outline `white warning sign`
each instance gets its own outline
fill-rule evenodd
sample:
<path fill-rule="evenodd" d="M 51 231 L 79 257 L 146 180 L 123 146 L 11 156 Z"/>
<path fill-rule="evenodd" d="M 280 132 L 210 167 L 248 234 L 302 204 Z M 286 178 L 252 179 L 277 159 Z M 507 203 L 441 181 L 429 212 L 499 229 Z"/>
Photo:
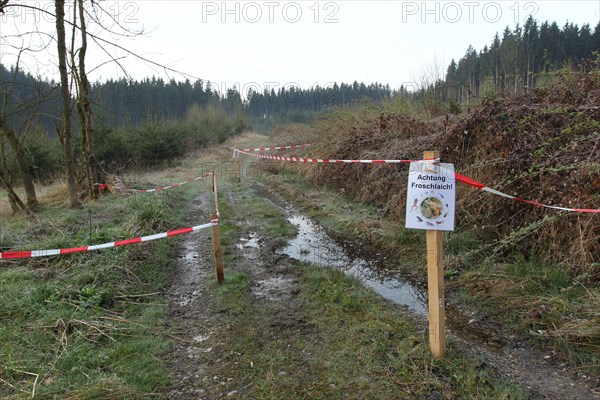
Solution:
<path fill-rule="evenodd" d="M 453 164 L 435 163 L 428 161 L 411 162 L 408 183 L 406 217 L 406 228 L 453 231 L 455 219 L 455 192 L 456 184 Z"/>

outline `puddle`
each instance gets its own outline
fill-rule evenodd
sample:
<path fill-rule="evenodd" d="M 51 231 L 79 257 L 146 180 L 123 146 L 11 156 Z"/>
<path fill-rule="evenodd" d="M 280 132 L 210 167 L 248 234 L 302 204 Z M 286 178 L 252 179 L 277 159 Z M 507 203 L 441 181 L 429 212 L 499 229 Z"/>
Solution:
<path fill-rule="evenodd" d="M 182 247 L 182 251 L 180 257 L 181 258 L 185 260 L 190 261 L 197 259 L 199 257 L 199 253 L 196 250 L 197 246 L 195 242 L 190 241 L 186 241 L 183 245 Z"/>
<path fill-rule="evenodd" d="M 306 217 L 302 216 L 293 216 L 287 220 L 298 228 L 298 235 L 288 243 L 287 247 L 283 248 L 279 252 L 297 260 L 311 263 L 316 265 L 337 267 L 349 275 L 357 278 L 366 286 L 371 288 L 383 297 L 397 304 L 403 305 L 420 315 L 427 316 L 427 298 L 418 288 L 404 281 L 392 273 L 385 271 L 378 261 L 368 261 L 362 258 L 351 257 L 343 246 L 334 241 L 318 226 Z"/>
<path fill-rule="evenodd" d="M 240 243 L 235 246 L 239 249 L 250 248 L 255 249 L 259 249 L 260 247 L 260 238 L 257 233 L 253 232 L 251 232 L 248 238 L 243 238 L 245 237 L 240 238 Z"/>
<path fill-rule="evenodd" d="M 236 253 L 240 254 L 244 257 L 251 260 L 259 258 L 260 254 L 261 243 L 261 239 L 256 232 L 251 232 L 247 238 L 243 237 L 239 239 L 241 241 L 235 245 L 237 251 Z"/>
<path fill-rule="evenodd" d="M 296 214 L 287 220 L 298 228 L 298 235 L 289 242 L 287 246 L 277 252 L 300 261 L 309 262 L 315 265 L 337 268 L 349 275 L 355 277 L 364 285 L 372 289 L 382 297 L 397 304 L 405 306 L 420 316 L 428 317 L 427 293 L 416 286 L 406 281 L 399 273 L 386 270 L 384 261 L 351 256 L 346 248 L 328 236 L 326 232 L 307 217 Z M 446 305 L 446 321 L 448 330 L 464 340 L 474 341 L 494 352 L 502 351 L 506 344 L 502 339 L 493 333 L 472 324 L 469 318 L 453 307 Z"/>
<path fill-rule="evenodd" d="M 378 259 L 373 255 L 364 255 L 354 256 L 356 252 L 351 251 L 328 236 L 324 230 L 307 217 L 299 213 L 294 207 L 260 185 L 250 185 L 257 195 L 270 201 L 281 209 L 288 217 L 288 221 L 297 227 L 298 233 L 296 237 L 290 241 L 286 247 L 278 251 L 279 254 L 285 254 L 292 258 L 317 265 L 328 267 L 335 267 L 360 280 L 362 284 L 373 289 L 376 293 L 396 304 L 406 306 L 417 315 L 428 318 L 427 295 L 426 291 L 408 282 L 400 273 L 387 270 L 385 264 L 385 260 Z M 471 316 L 466 315 L 451 305 L 446 304 L 446 326 L 449 333 L 462 340 L 478 345 L 495 354 L 504 353 L 507 347 L 507 341 L 496 333 L 472 323 Z"/>

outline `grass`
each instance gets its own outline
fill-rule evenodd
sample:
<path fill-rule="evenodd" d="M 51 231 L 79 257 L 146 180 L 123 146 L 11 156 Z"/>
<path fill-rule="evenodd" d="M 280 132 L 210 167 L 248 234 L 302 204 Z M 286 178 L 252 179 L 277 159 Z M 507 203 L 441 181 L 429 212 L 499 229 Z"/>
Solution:
<path fill-rule="evenodd" d="M 600 359 L 598 351 L 600 347 L 600 329 L 596 310 L 600 310 L 600 290 L 596 288 L 589 288 L 582 282 L 572 277 L 566 268 L 548 261 L 518 258 L 506 263 L 484 263 L 485 266 L 460 275 L 451 285 L 464 288 L 463 300 L 493 316 L 495 320 L 529 337 L 534 333 L 532 339 L 574 361 L 579 368 L 594 373 L 600 371 Z"/>
<path fill-rule="evenodd" d="M 243 394 L 246 398 L 267 399 L 349 399 L 435 398 L 496 399 L 517 399 L 526 398 L 519 389 L 495 377 L 477 360 L 466 358 L 450 347 L 447 358 L 432 362 L 427 345 L 426 331 L 420 323 L 385 301 L 354 279 L 332 269 L 323 269 L 304 264 L 299 267 L 301 305 L 296 309 L 288 309 L 288 321 L 273 322 L 264 305 L 258 306 L 252 302 L 245 284 L 231 286 L 220 294 L 247 300 L 245 312 L 229 322 L 231 326 L 225 347 L 238 354 L 243 381 L 247 383 Z M 247 278 L 239 277 L 242 282 Z"/>
<path fill-rule="evenodd" d="M 411 398 L 520 399 L 526 397 L 520 389 L 498 378 L 480 361 L 465 356 L 450 344 L 448 354 L 443 360 L 432 361 L 429 351 L 426 326 L 400 308 L 382 299 L 371 290 L 363 287 L 358 281 L 332 269 L 315 267 L 307 263 L 292 267 L 298 281 L 297 296 L 282 302 L 258 302 L 252 291 L 252 274 L 239 263 L 229 263 L 226 282 L 218 288 L 215 300 L 226 332 L 220 334 L 220 346 L 227 361 L 217 366 L 214 375 L 231 377 L 233 383 L 225 389 L 225 393 L 235 388 L 243 398 L 268 399 L 374 399 Z M 235 201 L 223 200 L 221 208 L 224 221 L 248 221 L 226 231 L 227 240 L 232 243 L 250 229 L 262 236 L 292 234 L 282 211 L 240 183 L 228 183 L 220 185 L 235 194 Z M 360 222 L 362 215 L 353 209 L 347 212 L 348 218 Z M 368 207 L 356 206 L 363 212 L 373 212 Z"/>
<path fill-rule="evenodd" d="M 237 273 L 231 274 L 223 284 L 218 287 L 220 310 L 234 316 L 242 314 L 247 310 L 247 304 L 242 299 L 249 289 L 250 277 L 244 273 L 238 272 Z"/>
<path fill-rule="evenodd" d="M 448 300 L 466 305 L 486 318 L 509 327 L 535 343 L 553 350 L 574 363 L 580 369 L 593 374 L 600 373 L 600 331 L 597 317 L 600 310 L 600 288 L 588 285 L 585 276 L 573 277 L 569 266 L 533 255 L 529 259 L 511 257 L 507 251 L 515 245 L 514 240 L 493 245 L 480 240 L 475 232 L 463 229 L 444 235 L 445 272 Z M 315 219 L 334 236 L 349 240 L 374 253 L 383 253 L 392 262 L 392 266 L 421 285 L 426 278 L 424 232 L 405 229 L 400 222 L 382 218 L 378 210 L 351 200 L 342 193 L 312 184 L 304 178 L 284 168 L 275 174 L 264 171 L 258 178 Z M 522 233 L 514 232 L 517 237 Z"/>
<path fill-rule="evenodd" d="M 3 262 L 0 273 L 0 398 L 30 398 L 35 390 L 35 399 L 126 399 L 145 398 L 170 384 L 170 375 L 159 358 L 169 348 L 171 342 L 162 332 L 167 310 L 166 302 L 160 293 L 166 286 L 176 240 L 170 239 L 86 253 Z M 180 226 L 186 211 L 184 206 L 194 193 L 191 186 L 174 195 L 166 192 L 125 197 L 110 195 L 76 210 L 65 210 L 60 204 L 45 204 L 34 220 L 19 217 L 2 217 L 0 242 L 4 248 L 21 249 L 59 248 L 101 243 L 150 234 Z"/>

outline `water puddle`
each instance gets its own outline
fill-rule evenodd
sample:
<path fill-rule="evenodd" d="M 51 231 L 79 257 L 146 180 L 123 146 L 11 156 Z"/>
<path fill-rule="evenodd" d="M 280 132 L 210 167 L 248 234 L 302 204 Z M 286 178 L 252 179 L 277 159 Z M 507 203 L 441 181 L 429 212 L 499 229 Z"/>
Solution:
<path fill-rule="evenodd" d="M 305 216 L 299 215 L 294 212 L 294 216 L 288 218 L 289 222 L 296 226 L 298 230 L 297 236 L 289 242 L 287 246 L 277 252 L 297 260 L 321 266 L 337 268 L 349 275 L 355 277 L 364 285 L 372 289 L 382 297 L 395 303 L 407 307 L 415 313 L 426 318 L 428 314 L 427 293 L 416 286 L 406 281 L 399 273 L 386 270 L 383 260 L 369 259 L 352 256 L 346 248 L 328 236 L 324 230 Z M 499 337 L 493 333 L 475 326 L 469 318 L 456 309 L 446 305 L 447 329 L 463 339 L 476 342 L 495 352 L 502 351 L 506 343 Z M 292 211 L 287 206 L 286 211 Z"/>
<path fill-rule="evenodd" d="M 198 259 L 199 255 L 198 251 L 196 251 L 196 243 L 192 242 L 186 242 L 183 246 L 183 250 L 180 257 L 181 258 L 187 261 L 192 261 Z"/>
<path fill-rule="evenodd" d="M 244 248 L 251 248 L 258 249 L 260 246 L 259 242 L 260 238 L 255 232 L 251 232 L 248 238 L 243 237 L 239 239 L 241 243 L 236 246 L 241 249 Z"/>
<path fill-rule="evenodd" d="M 428 312 L 427 295 L 426 291 L 407 281 L 400 273 L 387 270 L 384 259 L 378 259 L 376 255 L 364 254 L 359 255 L 334 240 L 318 225 L 305 216 L 300 214 L 294 207 L 260 185 L 255 184 L 251 186 L 257 195 L 269 200 L 283 211 L 288 217 L 288 221 L 297 227 L 299 234 L 277 253 L 287 255 L 294 259 L 326 267 L 335 267 L 356 278 L 364 285 L 371 288 L 381 296 L 397 304 L 405 306 L 418 315 L 427 318 Z M 505 352 L 507 343 L 499 334 L 473 323 L 472 317 L 466 315 L 456 308 L 446 304 L 446 326 L 450 334 L 470 343 L 476 343 L 489 351 L 496 354 Z"/>
<path fill-rule="evenodd" d="M 309 262 L 315 265 L 336 267 L 349 275 L 357 278 L 366 286 L 371 288 L 383 297 L 397 304 L 403 305 L 420 315 L 427 316 L 427 298 L 419 289 L 390 272 L 384 270 L 380 262 L 373 260 L 368 261 L 362 258 L 351 257 L 343 246 L 334 241 L 318 226 L 306 217 L 297 215 L 289 218 L 287 220 L 298 228 L 298 235 L 289 242 L 287 246 L 278 252 L 303 262 Z"/>
<path fill-rule="evenodd" d="M 235 244 L 236 250 L 236 254 L 241 254 L 243 257 L 251 260 L 259 258 L 262 238 L 258 236 L 256 232 L 251 232 L 247 238 L 245 237 L 240 238 L 240 243 Z"/>

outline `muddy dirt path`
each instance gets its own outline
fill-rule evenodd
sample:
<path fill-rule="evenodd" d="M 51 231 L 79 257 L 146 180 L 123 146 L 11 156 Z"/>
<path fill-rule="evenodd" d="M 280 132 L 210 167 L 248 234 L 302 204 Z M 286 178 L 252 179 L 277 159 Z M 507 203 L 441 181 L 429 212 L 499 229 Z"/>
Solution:
<path fill-rule="evenodd" d="M 239 355 L 225 344 L 227 335 L 231 336 L 230 328 L 223 314 L 227 312 L 217 299 L 218 286 L 216 282 L 212 238 L 210 231 L 206 230 L 197 235 L 189 235 L 181 242 L 179 254 L 168 294 L 170 305 L 170 315 L 168 326 L 177 344 L 165 362 L 175 378 L 175 383 L 168 391 L 167 398 L 180 400 L 234 398 L 245 399 L 244 392 L 248 384 L 241 372 L 251 366 L 239 364 Z M 226 279 L 231 279 L 233 274 L 241 272 L 251 277 L 251 289 L 252 303 L 264 311 L 266 323 L 263 327 L 253 327 L 267 331 L 272 335 L 277 335 L 288 329 L 302 328 L 299 303 L 296 299 L 297 270 L 287 257 L 276 254 L 270 250 L 279 241 L 257 236 L 251 229 L 250 224 L 238 211 L 242 234 L 229 252 L 233 254 L 234 266 L 231 258 L 226 261 L 225 273 Z M 199 220 L 199 216 L 207 217 L 213 203 L 212 194 L 201 194 L 190 205 L 190 222 Z M 240 200 L 223 192 L 234 209 Z M 265 258 L 265 252 L 271 255 Z"/>
<path fill-rule="evenodd" d="M 228 331 L 227 323 L 221 317 L 223 311 L 215 298 L 214 262 L 210 232 L 205 231 L 197 235 L 188 235 L 181 244 L 177 265 L 168 295 L 171 303 L 169 326 L 177 343 L 167 362 L 175 378 L 175 383 L 167 395 L 174 399 L 193 399 L 244 398 L 244 387 L 249 384 L 235 371 L 240 369 L 235 351 L 226 347 L 221 339 Z M 299 230 L 298 237 L 285 246 L 276 246 L 278 239 L 259 237 L 250 227 L 251 216 L 236 215 L 243 226 L 241 236 L 234 245 L 236 254 L 235 267 L 226 267 L 226 279 L 233 269 L 244 272 L 251 277 L 251 294 L 265 311 L 268 321 L 264 328 L 278 334 L 279 330 L 303 329 L 303 321 L 297 317 L 299 304 L 295 297 L 298 274 L 289 259 L 329 261 L 333 250 L 334 256 L 341 264 L 360 266 L 344 269 L 393 302 L 407 306 L 410 312 L 426 317 L 426 297 L 422 291 L 397 276 L 371 270 L 373 263 L 354 257 L 333 241 L 309 219 L 277 195 L 253 183 L 255 193 L 276 205 Z M 597 379 L 578 374 L 546 352 L 536 350 L 502 332 L 497 332 L 481 323 L 469 323 L 474 317 L 455 310 L 449 314 L 450 339 L 462 351 L 475 355 L 500 375 L 526 389 L 531 399 L 559 399 L 590 400 L 600 398 L 591 388 L 600 384 Z M 190 212 L 194 220 L 211 208 L 211 196 L 200 195 L 191 203 Z M 240 200 L 223 192 L 233 209 Z"/>
<path fill-rule="evenodd" d="M 208 283 L 214 274 L 212 268 L 212 241 L 209 230 L 205 230 L 197 235 L 187 235 L 180 246 L 179 254 L 168 295 L 170 302 L 170 313 L 169 326 L 176 340 L 176 345 L 167 361 L 175 379 L 175 384 L 167 395 L 174 399 L 200 399 L 205 397 L 212 387 L 217 388 L 221 383 L 218 376 L 214 376 L 211 372 L 218 359 L 214 355 L 213 350 L 218 344 L 218 333 L 222 328 L 217 315 L 214 303 L 210 301 L 212 295 Z M 208 195 L 199 195 L 190 206 L 190 215 L 202 215 L 210 208 Z"/>
<path fill-rule="evenodd" d="M 475 315 L 466 313 L 448 304 L 447 323 L 449 338 L 464 351 L 475 355 L 499 373 L 528 391 L 532 399 L 562 399 L 585 400 L 600 399 L 598 392 L 592 388 L 600 388 L 600 377 L 593 377 L 578 372 L 557 358 L 549 351 L 543 351 L 532 348 L 509 332 L 501 332 L 477 320 Z M 412 312 L 427 318 L 427 296 L 426 291 L 413 285 L 398 274 L 386 272 L 385 261 L 376 255 L 353 256 L 328 236 L 326 232 L 307 217 L 301 214 L 276 194 L 255 183 L 252 186 L 256 193 L 277 205 L 286 215 L 291 223 L 298 227 L 299 233 L 281 252 L 295 259 L 312 262 L 319 265 L 336 267 L 353 276 L 385 298 L 397 304 L 405 306 Z"/>

